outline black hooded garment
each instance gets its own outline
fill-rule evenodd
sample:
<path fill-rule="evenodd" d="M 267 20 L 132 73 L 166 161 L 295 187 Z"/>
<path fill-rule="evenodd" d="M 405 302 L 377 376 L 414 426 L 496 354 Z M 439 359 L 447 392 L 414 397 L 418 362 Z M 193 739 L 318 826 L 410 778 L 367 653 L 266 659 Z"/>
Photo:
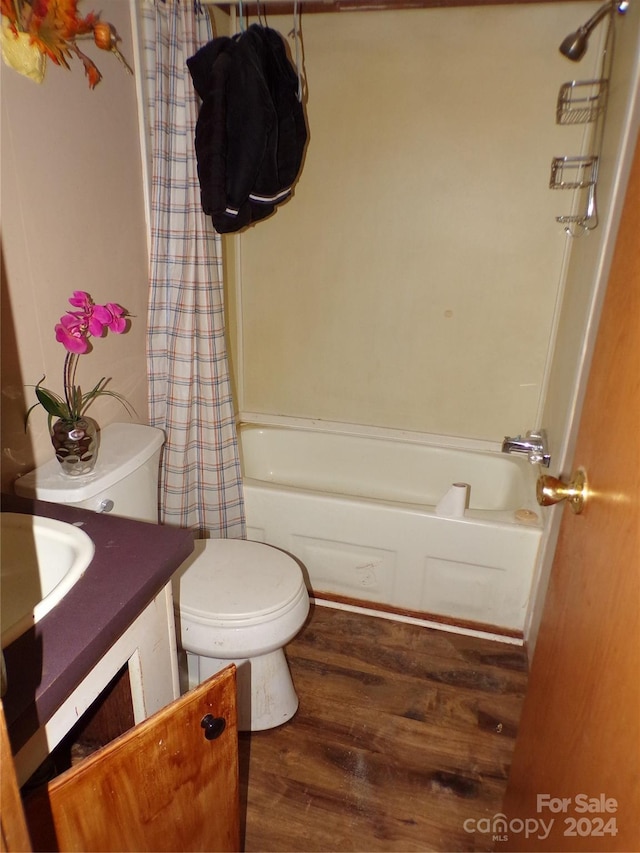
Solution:
<path fill-rule="evenodd" d="M 307 139 L 307 131 L 303 105 L 298 99 L 298 77 L 288 58 L 282 36 L 275 30 L 255 24 L 237 36 L 215 38 L 186 61 L 196 90 L 202 101 L 196 128 L 195 145 L 203 211 L 212 217 L 214 227 L 220 234 L 237 231 L 271 214 L 277 205 L 288 198 L 301 167 Z"/>

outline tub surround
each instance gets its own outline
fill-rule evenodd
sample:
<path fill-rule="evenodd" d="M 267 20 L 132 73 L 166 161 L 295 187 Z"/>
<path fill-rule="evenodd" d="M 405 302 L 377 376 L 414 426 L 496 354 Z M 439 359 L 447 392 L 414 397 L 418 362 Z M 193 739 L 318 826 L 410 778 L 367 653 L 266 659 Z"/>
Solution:
<path fill-rule="evenodd" d="M 8 688 L 3 702 L 13 750 L 17 751 L 48 721 L 115 643 L 169 582 L 172 575 L 193 550 L 193 535 L 191 531 L 148 524 L 57 504 L 2 495 L 2 511 L 39 515 L 78 525 L 91 537 L 96 547 L 95 555 L 85 574 L 50 614 L 4 650 L 8 682 Z"/>
<path fill-rule="evenodd" d="M 524 620 L 543 529 L 542 516 L 535 502 L 535 467 L 522 458 L 369 437 L 320 430 L 242 425 L 240 432 L 248 538 L 266 542 L 294 554 L 306 568 L 311 595 L 340 604 L 517 640 L 523 637 Z M 469 508 L 459 512 L 459 517 L 439 517 L 434 509 L 455 482 L 469 484 Z"/>

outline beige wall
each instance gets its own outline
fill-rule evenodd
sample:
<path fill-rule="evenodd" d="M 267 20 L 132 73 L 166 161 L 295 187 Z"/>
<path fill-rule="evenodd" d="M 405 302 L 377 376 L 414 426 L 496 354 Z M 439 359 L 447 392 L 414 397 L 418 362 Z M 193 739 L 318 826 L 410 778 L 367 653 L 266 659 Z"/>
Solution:
<path fill-rule="evenodd" d="M 308 110 L 310 137 L 306 162 L 292 201 L 235 242 L 242 304 L 234 361 L 242 411 L 340 421 L 491 440 L 536 426 L 543 395 L 546 362 L 567 239 L 553 217 L 568 210 L 570 197 L 548 189 L 550 162 L 554 155 L 579 153 L 585 128 L 555 125 L 555 105 L 559 86 L 578 72 L 581 78 L 593 77 L 599 51 L 591 50 L 577 68 L 556 50 L 562 38 L 590 15 L 597 3 L 570 3 L 303 16 L 304 54 L 309 87 Z M 269 20 L 287 33 L 291 21 Z"/>
<path fill-rule="evenodd" d="M 565 209 L 563 194 L 547 190 L 550 158 L 579 148 L 583 129 L 554 125 L 555 98 L 561 81 L 592 76 L 598 60 L 597 41 L 577 67 L 556 54 L 559 40 L 592 12 L 598 3 L 576 3 L 304 16 L 303 25 L 311 136 L 307 159 L 294 199 L 271 219 L 242 235 L 236 264 L 243 302 L 241 313 L 233 301 L 235 241 L 228 241 L 232 332 L 239 313 L 241 347 L 235 334 L 232 361 L 242 410 L 338 420 L 497 440 L 504 434 L 533 426 L 541 401 L 548 344 L 553 333 L 566 239 L 553 217 Z M 145 345 L 147 264 L 134 84 L 113 57 L 99 55 L 103 83 L 90 92 L 77 62 L 70 73 L 50 65 L 44 85 L 37 85 L 2 66 L 2 449 L 3 483 L 49 456 L 45 413 L 36 411 L 26 437 L 20 420 L 33 391 L 22 388 L 44 374 L 58 388 L 64 354 L 52 331 L 74 289 L 88 289 L 98 301 L 117 300 L 136 316 L 128 336 L 98 341 L 93 353 L 80 361 L 83 384 L 107 374 L 146 419 Z M 596 245 L 589 237 L 567 285 L 547 410 L 553 438 L 567 426 L 566 400 L 575 385 L 575 340 L 590 307 L 579 290 Z M 123 37 L 122 50 L 133 64 L 127 3 L 110 0 L 100 7 Z M 104 400 L 94 410 L 102 423 L 128 417 L 116 402 Z M 638 14 L 632 32 L 623 29 L 620 53 L 633 56 Z M 288 33 L 290 19 L 268 21 Z M 608 163 L 609 184 L 616 164 Z"/>
<path fill-rule="evenodd" d="M 93 92 L 88 88 L 80 61 L 73 59 L 71 72 L 49 63 L 43 84 L 38 85 L 2 64 L 2 276 L 3 280 L 2 333 L 2 487 L 6 490 L 17 472 L 27 470 L 51 457 L 44 410 L 34 411 L 27 435 L 22 428 L 23 411 L 34 401 L 33 389 L 23 387 L 47 375 L 46 385 L 61 393 L 64 350 L 55 340 L 54 325 L 69 307 L 67 301 L 75 289 L 89 291 L 97 302 L 117 301 L 135 316 L 129 333 L 96 341 L 93 352 L 81 358 L 78 379 L 87 390 L 103 376 L 112 377 L 111 387 L 124 395 L 136 409 L 140 421 L 147 419 L 145 349 L 147 290 L 147 254 L 139 148 L 135 81 L 114 58 L 87 44 L 86 50 L 102 70 L 103 80 Z M 133 65 L 128 3 L 117 0 L 106 0 L 99 4 L 85 4 L 83 14 L 94 8 L 115 26 L 122 38 L 121 51 Z M 102 425 L 129 417 L 118 403 L 103 397 L 90 411 Z"/>

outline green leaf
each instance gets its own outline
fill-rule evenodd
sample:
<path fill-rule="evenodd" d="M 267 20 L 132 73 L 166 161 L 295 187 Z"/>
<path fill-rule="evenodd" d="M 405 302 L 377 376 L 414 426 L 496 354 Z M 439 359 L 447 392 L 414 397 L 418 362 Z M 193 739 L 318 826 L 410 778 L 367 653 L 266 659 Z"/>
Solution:
<path fill-rule="evenodd" d="M 44 408 L 48 415 L 48 423 L 50 432 L 53 417 L 68 421 L 73 421 L 84 415 L 89 407 L 98 396 L 106 395 L 115 398 L 122 404 L 129 414 L 135 415 L 136 413 L 123 396 L 114 391 L 106 390 L 106 386 L 110 379 L 102 377 L 90 392 L 83 394 L 80 386 L 70 385 L 66 390 L 69 402 L 59 395 L 45 388 L 40 384 L 47 378 L 43 376 L 39 383 L 35 386 L 35 392 L 38 402 L 29 408 L 25 417 L 25 429 L 26 429 L 29 417 L 34 408 L 40 405 Z"/>
<path fill-rule="evenodd" d="M 36 396 L 38 401 L 49 414 L 56 417 L 65 419 L 69 419 L 69 410 L 64 400 L 58 395 L 45 389 L 38 385 L 35 389 Z"/>
<path fill-rule="evenodd" d="M 109 396 L 115 398 L 122 404 L 129 414 L 135 414 L 135 410 L 131 407 L 124 397 L 115 391 L 106 390 L 106 386 L 110 379 L 103 377 L 90 392 L 81 396 L 79 403 L 79 408 L 80 414 L 84 414 L 95 399 L 100 396 Z"/>
<path fill-rule="evenodd" d="M 34 403 L 28 410 L 24 418 L 24 428 L 26 432 L 28 425 L 28 420 L 31 413 L 34 409 L 38 407 L 39 403 Z"/>
<path fill-rule="evenodd" d="M 122 395 L 116 392 L 107 390 L 102 390 L 95 396 L 109 396 L 118 400 L 130 415 L 135 415 L 136 411 L 135 410 Z M 86 410 L 94 398 L 92 397 L 84 406 L 81 413 L 84 414 Z"/>

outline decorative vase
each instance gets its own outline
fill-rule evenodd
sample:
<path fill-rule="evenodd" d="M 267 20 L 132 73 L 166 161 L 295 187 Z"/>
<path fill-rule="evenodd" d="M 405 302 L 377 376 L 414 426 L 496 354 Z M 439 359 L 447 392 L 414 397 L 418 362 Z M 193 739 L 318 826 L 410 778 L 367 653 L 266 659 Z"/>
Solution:
<path fill-rule="evenodd" d="M 98 436 L 99 428 L 97 422 L 89 417 L 82 417 L 74 421 L 57 420 L 53 425 L 51 438 L 56 457 L 62 468 L 62 472 L 66 475 L 74 477 L 90 473 L 94 468 L 97 461 L 98 449 Z"/>

